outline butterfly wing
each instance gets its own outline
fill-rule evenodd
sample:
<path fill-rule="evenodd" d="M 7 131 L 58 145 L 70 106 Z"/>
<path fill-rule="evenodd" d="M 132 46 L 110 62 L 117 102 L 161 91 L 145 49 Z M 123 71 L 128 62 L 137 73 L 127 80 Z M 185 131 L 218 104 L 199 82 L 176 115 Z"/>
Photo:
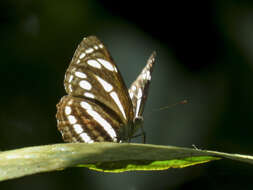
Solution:
<path fill-rule="evenodd" d="M 108 52 L 103 44 L 94 36 L 89 36 L 91 37 L 84 38 L 76 50 L 69 66 L 66 72 L 64 82 L 65 89 L 68 95 L 63 97 L 57 105 L 57 112 L 56 116 L 59 130 L 62 134 L 64 140 L 68 142 L 84 142 L 88 143 L 106 141 L 119 142 L 128 138 L 130 133 L 128 131 L 133 120 L 133 110 L 132 103 L 122 77 Z"/>
<path fill-rule="evenodd" d="M 142 71 L 137 78 L 132 84 L 128 91 L 133 105 L 134 116 L 135 118 L 140 117 L 142 116 L 144 109 L 145 103 L 147 99 L 149 86 L 151 81 L 151 77 L 153 69 L 155 62 L 155 58 L 156 54 L 154 51 L 149 58 L 146 65 L 143 69 Z"/>
<path fill-rule="evenodd" d="M 75 52 L 72 60 L 68 68 L 65 76 L 64 85 L 67 93 L 72 96 L 77 97 L 81 97 L 85 98 L 109 108 L 115 115 L 117 120 L 122 123 L 126 125 L 129 121 L 133 119 L 133 110 L 131 100 L 128 93 L 126 86 L 118 69 L 114 63 L 109 53 L 106 49 L 104 45 L 94 36 L 90 36 L 82 40 Z"/>
<path fill-rule="evenodd" d="M 68 95 L 63 97 L 57 105 L 58 110 L 56 115 L 58 123 L 58 129 L 61 133 L 64 141 L 69 142 L 84 142 L 88 143 L 108 141 L 114 142 L 119 141 L 118 136 L 119 131 L 121 126 L 119 121 L 115 120 L 113 116 L 114 113 L 110 111 L 107 107 L 102 106 L 89 99 L 85 99 L 71 96 Z"/>

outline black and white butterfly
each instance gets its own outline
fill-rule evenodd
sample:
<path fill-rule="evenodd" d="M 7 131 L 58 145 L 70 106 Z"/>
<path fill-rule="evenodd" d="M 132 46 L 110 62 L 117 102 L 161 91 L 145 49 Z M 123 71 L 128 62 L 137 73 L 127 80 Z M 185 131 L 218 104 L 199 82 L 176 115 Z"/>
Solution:
<path fill-rule="evenodd" d="M 154 64 L 155 52 L 149 58 L 145 67 L 128 90 L 117 67 L 109 53 L 103 44 L 93 35 L 83 39 L 77 48 L 65 75 L 64 83 L 65 89 L 68 95 L 64 96 L 57 105 L 57 114 L 56 114 L 58 129 L 61 133 L 65 142 L 84 142 L 88 143 L 108 141 L 113 142 L 128 142 L 134 136 L 138 129 L 141 129 L 142 135 L 146 137 L 142 126 L 143 122 L 142 115 L 144 110 L 144 106 L 146 101 L 153 68 Z"/>

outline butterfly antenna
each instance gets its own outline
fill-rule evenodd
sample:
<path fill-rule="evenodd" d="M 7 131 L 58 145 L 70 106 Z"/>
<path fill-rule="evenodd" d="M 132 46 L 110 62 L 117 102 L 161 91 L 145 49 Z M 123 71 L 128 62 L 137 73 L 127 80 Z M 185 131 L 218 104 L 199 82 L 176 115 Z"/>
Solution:
<path fill-rule="evenodd" d="M 187 99 L 185 99 L 181 101 L 173 104 L 171 105 L 166 106 L 154 109 L 150 112 L 146 114 L 146 116 L 150 115 L 154 112 L 160 111 L 164 110 L 169 109 L 177 105 L 186 104 L 189 102 Z"/>
<path fill-rule="evenodd" d="M 166 106 L 160 108 L 154 109 L 152 110 L 155 111 L 159 111 L 168 109 L 173 107 L 177 105 L 186 104 L 189 102 L 186 98 L 185 100 L 183 100 L 179 102 Z"/>

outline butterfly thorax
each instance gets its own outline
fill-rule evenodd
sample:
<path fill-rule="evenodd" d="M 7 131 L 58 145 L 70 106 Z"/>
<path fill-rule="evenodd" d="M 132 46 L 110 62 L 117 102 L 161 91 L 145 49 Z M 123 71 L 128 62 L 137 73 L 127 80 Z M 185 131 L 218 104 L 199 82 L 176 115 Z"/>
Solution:
<path fill-rule="evenodd" d="M 142 129 L 143 125 L 143 117 L 139 116 L 140 117 L 136 117 L 133 121 L 131 121 L 126 125 L 122 125 L 119 130 L 118 137 L 118 142 L 130 142 L 133 137 L 134 139 L 136 132 L 140 129 Z"/>

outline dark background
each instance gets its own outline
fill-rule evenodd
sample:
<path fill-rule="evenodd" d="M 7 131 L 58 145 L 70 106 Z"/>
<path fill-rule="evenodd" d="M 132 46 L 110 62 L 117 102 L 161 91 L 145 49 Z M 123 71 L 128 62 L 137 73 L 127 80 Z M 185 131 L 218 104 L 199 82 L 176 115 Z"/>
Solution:
<path fill-rule="evenodd" d="M 147 142 L 151 144 L 170 145 L 190 147 L 194 144 L 198 148 L 215 150 L 234 153 L 253 154 L 253 86 L 253 1 L 209 1 L 165 1 L 159 0 L 147 2 L 129 1 L 78 0 L 74 1 L 61 0 L 49 1 L 14 0 L 12 1 L 1 1 L 0 6 L 0 144 L 0 151 L 29 146 L 62 143 L 61 136 L 56 128 L 56 104 L 65 93 L 63 85 L 64 73 L 78 44 L 84 36 L 96 35 L 105 43 L 115 60 L 128 87 L 141 70 L 152 51 L 157 50 L 157 64 L 154 72 L 148 101 L 145 111 L 145 129 L 148 135 Z M 253 166 L 246 164 L 225 160 L 182 169 L 172 169 L 164 171 L 144 172 L 129 172 L 118 174 L 101 173 L 82 168 L 73 168 L 55 172 L 39 174 L 0 183 L 0 190 L 24 189 L 49 190 L 62 189 L 119 189 L 123 190 L 156 189 L 252 189 Z M 190 100 L 188 104 L 159 111 L 155 109 L 176 103 L 186 98 Z"/>

